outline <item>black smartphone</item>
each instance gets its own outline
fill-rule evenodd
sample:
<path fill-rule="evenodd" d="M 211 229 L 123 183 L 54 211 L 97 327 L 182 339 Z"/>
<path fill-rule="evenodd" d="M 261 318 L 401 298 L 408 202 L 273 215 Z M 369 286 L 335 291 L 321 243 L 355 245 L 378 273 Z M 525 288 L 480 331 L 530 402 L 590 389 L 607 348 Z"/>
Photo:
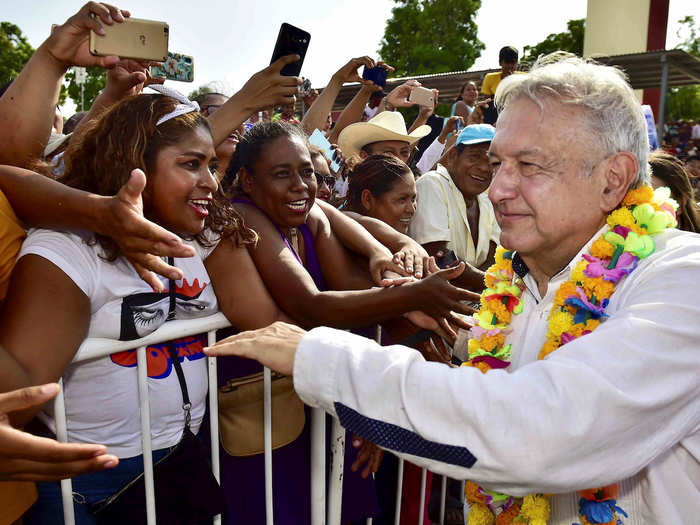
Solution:
<path fill-rule="evenodd" d="M 362 78 L 366 80 L 371 80 L 374 84 L 379 86 L 383 88 L 385 87 L 388 73 L 388 70 L 380 66 L 377 66 L 373 68 L 368 68 L 365 66 L 362 74 Z"/>
<path fill-rule="evenodd" d="M 453 250 L 448 250 L 440 257 L 436 258 L 435 262 L 440 269 L 444 269 L 459 264 L 459 260 Z"/>
<path fill-rule="evenodd" d="M 287 23 L 283 23 L 280 28 L 277 40 L 271 60 L 271 64 L 283 56 L 294 54 L 300 55 L 300 60 L 294 63 L 288 64 L 281 70 L 281 74 L 287 76 L 299 76 L 308 47 L 310 40 L 310 34 L 303 30 Z"/>

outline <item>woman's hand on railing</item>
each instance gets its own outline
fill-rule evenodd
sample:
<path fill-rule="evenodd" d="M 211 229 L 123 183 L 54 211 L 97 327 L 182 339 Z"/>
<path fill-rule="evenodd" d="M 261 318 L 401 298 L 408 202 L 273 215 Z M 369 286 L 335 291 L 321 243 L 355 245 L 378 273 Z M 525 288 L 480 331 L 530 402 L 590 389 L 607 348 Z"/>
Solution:
<path fill-rule="evenodd" d="M 60 443 L 52 439 L 35 436 L 10 426 L 8 413 L 42 404 L 56 396 L 59 391 L 59 385 L 54 383 L 20 389 L 0 394 L 0 481 L 47 481 L 67 478 L 85 473 L 115 467 L 119 461 L 117 457 L 106 453 L 106 447 L 102 445 L 86 444 Z"/>
<path fill-rule="evenodd" d="M 244 332 L 227 338 L 204 350 L 205 355 L 213 357 L 233 355 L 255 360 L 267 367 L 284 375 L 292 375 L 295 355 L 299 342 L 307 332 L 295 325 L 277 321 L 264 328 Z"/>
<path fill-rule="evenodd" d="M 364 468 L 361 473 L 361 477 L 364 479 L 368 478 L 370 474 L 377 472 L 383 458 L 383 450 L 377 445 L 354 434 L 352 442 L 353 447 L 359 450 L 355 461 L 351 466 L 352 472 L 357 472 L 364 464 Z"/>

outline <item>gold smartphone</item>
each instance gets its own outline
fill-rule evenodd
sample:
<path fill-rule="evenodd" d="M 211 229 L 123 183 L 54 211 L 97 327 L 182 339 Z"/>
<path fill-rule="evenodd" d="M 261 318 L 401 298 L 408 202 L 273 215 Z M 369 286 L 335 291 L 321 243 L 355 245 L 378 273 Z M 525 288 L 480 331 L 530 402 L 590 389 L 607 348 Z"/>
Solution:
<path fill-rule="evenodd" d="M 98 35 L 94 31 L 90 31 L 90 52 L 94 55 L 104 56 L 116 55 L 122 58 L 128 58 L 164 62 L 168 56 L 169 26 L 164 22 L 142 19 L 126 18 L 124 22 L 111 25 L 102 24 L 105 34 L 104 36 Z"/>

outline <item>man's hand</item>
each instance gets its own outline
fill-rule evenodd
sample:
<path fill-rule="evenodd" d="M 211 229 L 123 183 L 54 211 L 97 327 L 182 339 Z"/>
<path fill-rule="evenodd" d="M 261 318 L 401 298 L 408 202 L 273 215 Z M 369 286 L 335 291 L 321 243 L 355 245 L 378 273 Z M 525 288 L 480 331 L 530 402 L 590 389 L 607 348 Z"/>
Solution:
<path fill-rule="evenodd" d="M 266 68 L 254 74 L 245 84 L 236 96 L 240 97 L 243 107 L 251 113 L 256 111 L 275 106 L 293 104 L 302 78 L 297 77 L 281 75 L 282 68 L 286 65 L 300 60 L 300 55 L 285 55 Z"/>
<path fill-rule="evenodd" d="M 89 50 L 89 38 L 90 30 L 94 31 L 99 35 L 105 35 L 102 24 L 110 25 L 123 22 L 125 18 L 130 16 L 129 11 L 123 11 L 111 5 L 95 2 L 89 2 L 63 24 L 52 28 L 51 35 L 44 44 L 46 51 L 56 60 L 67 68 L 73 66 L 98 66 L 109 68 L 118 62 L 119 57 L 113 56 L 96 56 L 91 54 Z M 91 14 L 97 15 L 92 18 Z"/>
<path fill-rule="evenodd" d="M 409 80 L 393 89 L 387 96 L 385 99 L 386 103 L 394 107 L 410 107 L 416 104 L 408 100 L 412 88 L 422 86 L 417 80 Z"/>
<path fill-rule="evenodd" d="M 295 325 L 278 321 L 266 327 L 256 330 L 243 332 L 220 341 L 211 347 L 205 348 L 204 353 L 208 356 L 229 356 L 233 355 L 256 360 L 263 365 L 284 375 L 292 375 L 295 355 L 299 342 L 307 332 Z"/>
<path fill-rule="evenodd" d="M 116 466 L 119 460 L 115 456 L 106 454 L 106 449 L 103 445 L 60 443 L 51 439 L 35 436 L 12 427 L 9 422 L 8 413 L 42 404 L 56 396 L 59 390 L 59 385 L 54 383 L 22 389 L 0 394 L 0 481 L 47 481 L 67 478 L 86 473 Z"/>
<path fill-rule="evenodd" d="M 141 278 L 145 281 L 157 292 L 163 291 L 163 284 L 153 272 L 175 280 L 183 278 L 182 271 L 165 263 L 159 256 L 190 257 L 195 254 L 194 249 L 186 245 L 178 236 L 151 222 L 144 218 L 143 213 L 142 193 L 146 184 L 145 174 L 139 169 L 135 169 L 127 182 L 114 197 L 105 197 L 99 201 L 102 209 L 98 213 L 99 222 L 96 226 L 96 232 L 111 238 L 117 243 L 125 257 L 131 262 Z"/>
<path fill-rule="evenodd" d="M 358 72 L 359 67 L 364 66 L 367 68 L 372 68 L 376 66 L 375 61 L 368 56 L 364 56 L 351 59 L 332 76 L 331 81 L 340 83 L 341 85 L 348 82 L 360 82 L 365 83 L 366 81 L 362 79 Z"/>

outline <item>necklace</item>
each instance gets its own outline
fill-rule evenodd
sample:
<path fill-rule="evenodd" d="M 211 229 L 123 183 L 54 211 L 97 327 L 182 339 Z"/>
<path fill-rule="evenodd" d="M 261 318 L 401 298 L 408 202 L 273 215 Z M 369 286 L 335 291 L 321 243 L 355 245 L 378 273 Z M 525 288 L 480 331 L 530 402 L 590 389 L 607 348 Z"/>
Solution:
<path fill-rule="evenodd" d="M 646 185 L 627 193 L 620 206 L 609 214 L 606 221 L 609 228 L 592 243 L 590 250 L 574 268 L 569 278 L 557 290 L 548 320 L 547 338 L 537 357 L 541 360 L 562 346 L 593 331 L 608 317 L 605 311 L 618 283 L 636 269 L 638 262 L 652 254 L 655 249 L 654 236 L 676 225 L 675 211 L 679 205 L 670 197 L 669 188 L 653 189 Z M 524 282 L 513 270 L 513 253 L 499 246 L 496 252 L 495 263 L 485 274 L 486 287 L 482 294 L 479 312 L 474 315 L 475 322 L 468 345 L 469 359 L 462 366 L 476 367 L 484 373 L 492 369 L 506 368 L 510 365 L 511 344 L 504 344 L 513 316 L 523 312 L 522 292 L 525 288 Z M 469 525 L 506 525 L 519 523 L 535 525 L 545 525 L 551 513 L 548 497 L 543 494 L 532 494 L 521 499 L 487 490 L 467 480 L 465 488 L 465 496 L 470 508 L 467 521 Z M 617 513 L 628 516 L 616 503 L 618 484 L 580 491 L 579 510 L 583 525 L 596 524 L 614 524 L 618 522 Z"/>

